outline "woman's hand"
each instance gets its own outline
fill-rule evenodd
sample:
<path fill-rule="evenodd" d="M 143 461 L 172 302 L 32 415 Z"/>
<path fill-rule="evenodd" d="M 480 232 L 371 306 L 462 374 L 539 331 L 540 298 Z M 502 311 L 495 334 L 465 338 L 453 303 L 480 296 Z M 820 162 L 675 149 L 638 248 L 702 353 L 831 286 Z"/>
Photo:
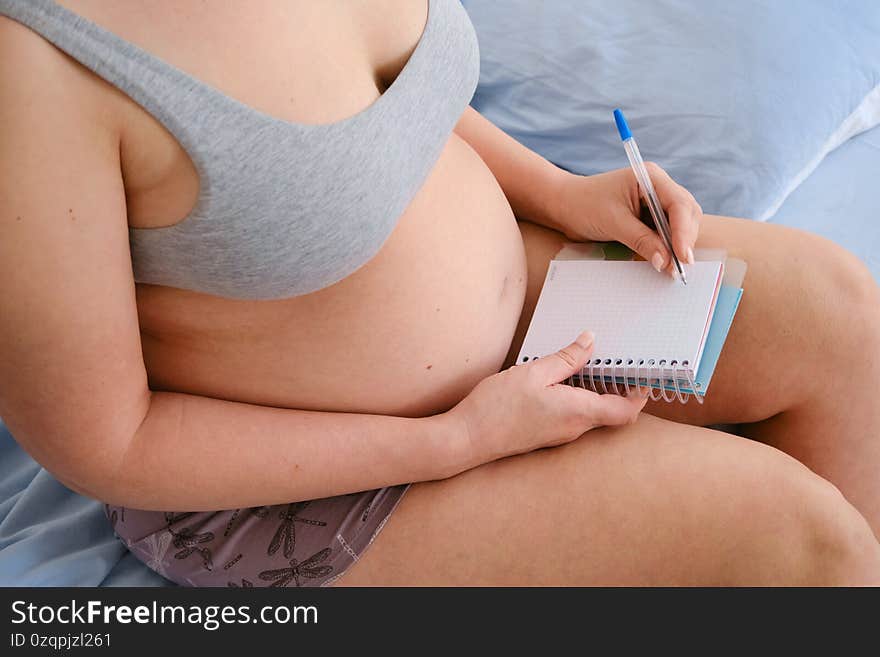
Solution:
<path fill-rule="evenodd" d="M 627 168 L 590 176 L 582 176 L 565 173 L 559 186 L 556 226 L 571 239 L 577 241 L 617 241 L 622 242 L 648 261 L 659 271 L 665 269 L 673 271 L 670 255 L 645 209 L 648 226 L 640 219 L 642 207 L 637 180 L 631 169 Z M 697 239 L 702 210 L 690 192 L 675 182 L 663 169 L 649 161 L 646 166 L 660 201 L 669 221 L 673 245 L 677 256 L 683 262 L 693 263 L 693 248 Z"/>
<path fill-rule="evenodd" d="M 570 442 L 592 428 L 605 425 L 619 425 L 634 422 L 648 397 L 640 395 L 626 397 L 610 394 L 600 395 L 591 391 L 559 383 L 582 369 L 592 352 L 593 342 L 592 334 L 584 331 L 573 343 L 556 353 L 522 365 L 518 365 L 488 377 L 479 383 L 466 398 L 444 414 L 458 426 L 460 434 L 466 437 L 464 454 L 461 462 L 468 468 L 503 457 Z"/>

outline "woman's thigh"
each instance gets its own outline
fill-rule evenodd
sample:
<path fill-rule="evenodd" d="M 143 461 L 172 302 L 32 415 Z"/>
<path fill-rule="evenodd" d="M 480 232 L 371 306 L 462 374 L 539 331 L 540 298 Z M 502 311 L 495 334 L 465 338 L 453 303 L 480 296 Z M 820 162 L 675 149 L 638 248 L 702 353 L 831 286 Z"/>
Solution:
<path fill-rule="evenodd" d="M 721 354 L 704 405 L 650 402 L 645 411 L 670 419 L 693 424 L 738 423 L 759 422 L 790 409 L 824 399 L 830 406 L 840 408 L 847 389 L 869 384 L 867 360 L 876 360 L 880 337 L 880 292 L 867 269 L 854 255 L 822 237 L 792 228 L 747 220 L 705 215 L 697 247 L 723 248 L 748 264 L 742 300 Z M 860 425 L 877 421 L 863 417 L 859 416 Z"/>
<path fill-rule="evenodd" d="M 413 485 L 372 546 L 338 583 L 344 585 L 505 585 L 854 583 L 880 580 L 880 550 L 864 520 L 831 485 L 788 456 L 766 445 L 699 427 L 682 425 L 643 414 L 633 426 L 595 429 L 570 444 L 495 461 L 446 480 Z"/>

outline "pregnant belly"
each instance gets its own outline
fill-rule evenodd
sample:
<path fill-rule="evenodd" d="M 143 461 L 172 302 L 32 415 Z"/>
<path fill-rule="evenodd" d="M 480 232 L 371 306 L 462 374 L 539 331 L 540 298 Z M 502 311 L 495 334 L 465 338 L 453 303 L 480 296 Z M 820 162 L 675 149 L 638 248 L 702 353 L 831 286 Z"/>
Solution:
<path fill-rule="evenodd" d="M 348 278 L 311 295 L 276 301 L 227 300 L 159 286 L 137 285 L 137 296 L 145 361 L 151 389 L 184 392 L 244 402 L 300 409 L 420 416 L 448 409 L 464 396 L 481 379 L 501 368 L 520 319 L 527 282 L 526 260 L 522 238 L 507 201 L 487 167 L 466 143 L 453 133 L 435 167 L 377 256 Z"/>

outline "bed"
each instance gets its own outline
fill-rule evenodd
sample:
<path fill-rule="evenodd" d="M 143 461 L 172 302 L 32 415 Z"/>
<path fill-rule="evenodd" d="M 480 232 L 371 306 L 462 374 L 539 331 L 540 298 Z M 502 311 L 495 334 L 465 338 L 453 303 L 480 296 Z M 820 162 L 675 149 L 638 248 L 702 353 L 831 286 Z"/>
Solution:
<path fill-rule="evenodd" d="M 525 0 L 465 0 L 481 43 L 481 80 L 472 104 L 508 132 L 561 166 L 585 174 L 627 165 L 610 119 L 613 107 L 623 106 L 646 157 L 656 160 L 693 191 L 706 211 L 748 217 L 814 231 L 846 247 L 863 259 L 880 283 L 880 225 L 874 188 L 880 163 L 880 35 L 880 10 L 874 0 L 853 0 L 830 7 L 825 2 L 771 1 L 666 0 L 648 5 L 638 0 L 536 3 Z M 112 534 L 99 503 L 69 491 L 26 455 L 0 420 L 0 586 L 174 586 L 129 555 Z"/>

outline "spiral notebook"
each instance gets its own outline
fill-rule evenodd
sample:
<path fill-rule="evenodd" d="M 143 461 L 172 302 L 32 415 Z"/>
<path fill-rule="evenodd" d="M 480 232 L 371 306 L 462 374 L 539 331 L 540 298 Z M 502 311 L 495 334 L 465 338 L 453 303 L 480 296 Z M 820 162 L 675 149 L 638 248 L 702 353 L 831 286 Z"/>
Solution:
<path fill-rule="evenodd" d="M 691 395 L 702 403 L 741 297 L 745 262 L 725 259 L 699 260 L 687 267 L 688 286 L 655 271 L 649 263 L 641 261 L 577 260 L 551 260 L 537 305 L 517 360 L 521 364 L 553 353 L 570 343 L 583 329 L 591 330 L 595 335 L 593 356 L 581 373 L 566 382 L 602 393 L 622 394 L 636 388 L 648 387 L 654 400 L 687 402 Z M 735 263 L 733 275 L 725 277 L 725 262 Z"/>

